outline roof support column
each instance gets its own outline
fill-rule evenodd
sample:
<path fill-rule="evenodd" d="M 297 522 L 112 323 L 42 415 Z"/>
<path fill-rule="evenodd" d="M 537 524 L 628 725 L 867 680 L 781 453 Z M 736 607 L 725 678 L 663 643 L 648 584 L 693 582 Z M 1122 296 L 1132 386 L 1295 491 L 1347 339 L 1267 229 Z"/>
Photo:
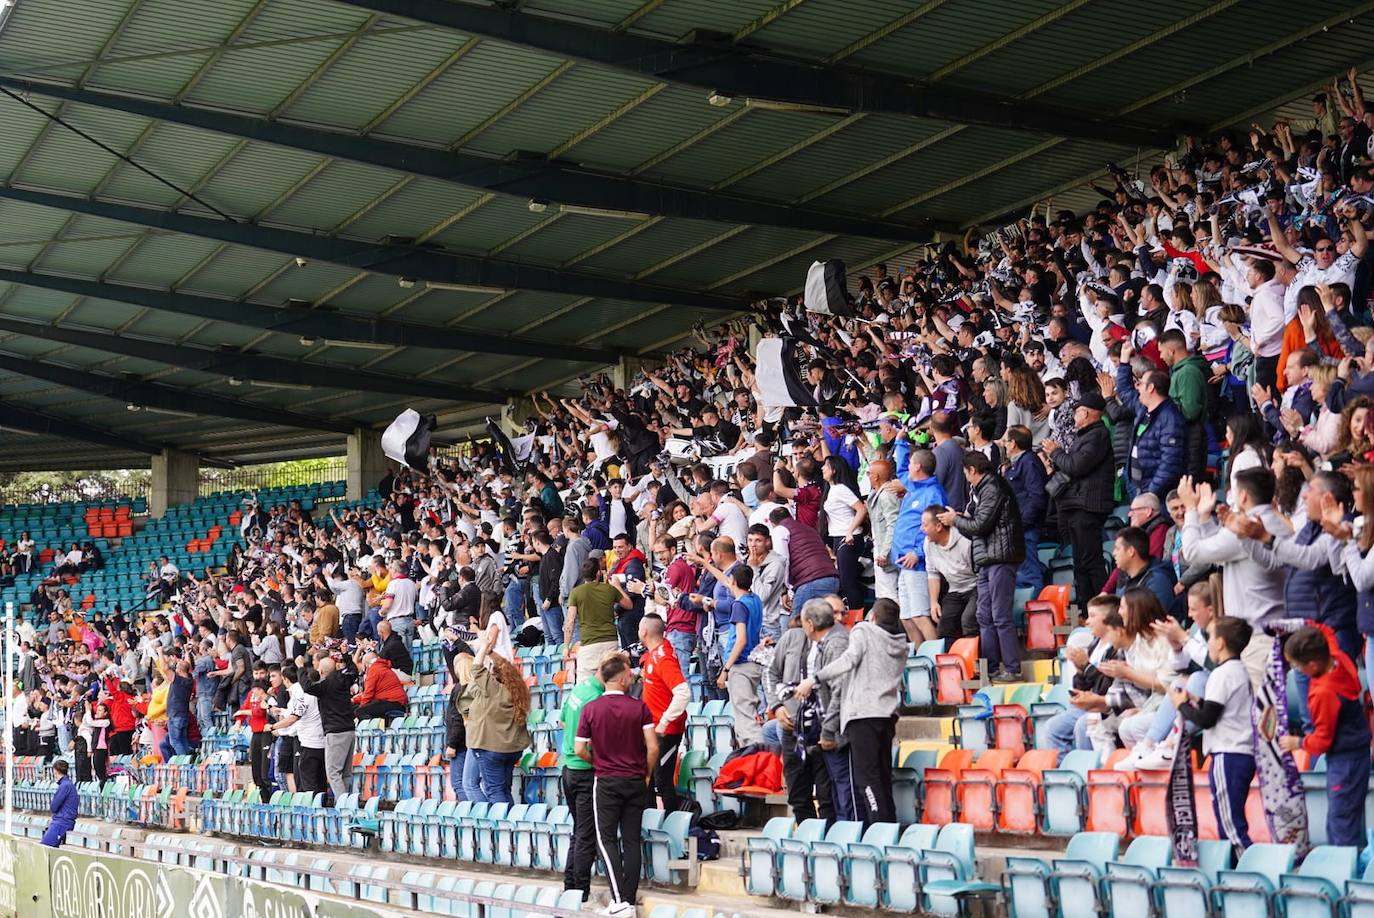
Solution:
<path fill-rule="evenodd" d="M 351 501 L 363 499 L 369 490 L 376 488 L 389 470 L 388 460 L 382 449 L 380 431 L 358 428 L 347 436 L 346 463 L 346 499 Z"/>
<path fill-rule="evenodd" d="M 161 519 L 171 507 L 193 502 L 199 495 L 199 460 L 196 455 L 178 450 L 166 449 L 160 453 L 153 455 L 151 461 L 152 478 L 149 504 L 151 516 Z"/>
<path fill-rule="evenodd" d="M 621 390 L 628 390 L 633 384 L 636 374 L 642 371 L 652 371 L 658 366 L 659 362 L 644 358 L 628 356 L 622 356 L 612 368 L 612 380 L 615 387 Z"/>

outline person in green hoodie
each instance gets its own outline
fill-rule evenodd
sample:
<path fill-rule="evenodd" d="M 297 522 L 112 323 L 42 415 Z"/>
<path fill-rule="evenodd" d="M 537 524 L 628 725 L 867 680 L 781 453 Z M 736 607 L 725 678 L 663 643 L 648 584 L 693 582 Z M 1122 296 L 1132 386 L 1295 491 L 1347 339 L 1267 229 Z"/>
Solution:
<path fill-rule="evenodd" d="M 565 802 L 573 818 L 573 840 L 565 869 L 564 890 L 580 890 L 584 903 L 590 899 L 591 872 L 596 858 L 596 830 L 593 808 L 593 775 L 592 764 L 576 755 L 576 735 L 584 705 L 604 695 L 605 685 L 596 674 L 577 682 L 562 705 L 560 719 L 563 726 L 563 737 L 561 749 L 563 764 L 562 782 Z"/>
<path fill-rule="evenodd" d="M 1185 420 L 1185 473 L 1198 480 L 1205 475 L 1207 452 L 1206 424 L 1208 416 L 1208 397 L 1211 374 L 1210 368 L 1202 356 L 1189 352 L 1186 335 L 1180 329 L 1170 328 L 1158 337 L 1159 356 L 1170 369 L 1169 396 L 1179 408 Z"/>

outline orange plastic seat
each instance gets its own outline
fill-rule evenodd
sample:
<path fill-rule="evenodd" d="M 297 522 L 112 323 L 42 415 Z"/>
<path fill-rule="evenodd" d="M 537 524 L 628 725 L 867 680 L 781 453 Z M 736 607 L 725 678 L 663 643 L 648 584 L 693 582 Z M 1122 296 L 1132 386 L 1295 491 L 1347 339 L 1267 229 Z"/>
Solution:
<path fill-rule="evenodd" d="M 1063 635 L 1055 633 L 1055 628 L 1066 624 L 1070 587 L 1064 584 L 1052 584 L 1044 587 L 1037 598 L 1027 602 L 1025 606 L 1026 647 L 1031 650 L 1053 650 L 1064 643 Z"/>
<path fill-rule="evenodd" d="M 1165 771 L 1147 771 L 1137 773 L 1136 781 L 1132 788 L 1132 801 L 1134 813 L 1132 828 L 1134 835 L 1171 835 L 1168 823 L 1169 801 L 1169 773 Z"/>
<path fill-rule="evenodd" d="M 1124 836 L 1130 829 L 1129 821 L 1130 797 L 1132 777 L 1129 773 L 1115 771 L 1109 768 L 1088 771 L 1085 790 L 1087 802 L 1084 830 L 1095 832 L 1108 832 Z"/>
<path fill-rule="evenodd" d="M 973 754 L 970 750 L 956 749 L 947 753 L 936 768 L 928 768 L 924 771 L 922 788 L 923 798 L 922 823 L 944 826 L 957 820 L 956 786 L 962 771 L 973 764 Z"/>
<path fill-rule="evenodd" d="M 130 517 L 132 508 L 128 505 L 122 505 L 115 508 L 115 519 L 126 519 Z"/>
<path fill-rule="evenodd" d="M 133 535 L 133 527 L 132 522 L 127 520 L 118 524 L 116 533 L 117 537 L 128 537 Z"/>
<path fill-rule="evenodd" d="M 976 831 L 992 831 L 996 826 L 995 802 L 997 785 L 1004 771 L 1015 764 L 1017 753 L 1002 748 L 984 751 L 973 766 L 961 772 L 956 789 L 959 821 L 973 826 Z"/>
<path fill-rule="evenodd" d="M 993 744 L 995 748 L 1010 750 L 1019 756 L 1026 751 L 1026 733 L 1029 714 L 1021 704 L 995 704 L 992 709 L 993 731 Z"/>
<path fill-rule="evenodd" d="M 961 638 L 952 644 L 947 652 L 936 656 L 935 663 L 937 682 L 937 703 L 951 705 L 968 703 L 969 693 L 962 683 L 971 680 L 977 670 L 977 661 L 979 657 L 979 638 Z"/>
<path fill-rule="evenodd" d="M 1015 834 L 1036 834 L 1039 829 L 1039 816 L 1041 805 L 1040 790 L 1044 771 L 1058 767 L 1059 751 L 1052 749 L 1033 749 L 1020 756 L 1015 767 L 1004 770 L 997 786 L 997 826 L 1000 831 Z"/>
<path fill-rule="evenodd" d="M 1207 770 L 1194 770 L 1194 806 L 1196 814 L 1198 838 L 1205 840 L 1220 840 L 1220 834 L 1213 807 L 1212 796 Z"/>

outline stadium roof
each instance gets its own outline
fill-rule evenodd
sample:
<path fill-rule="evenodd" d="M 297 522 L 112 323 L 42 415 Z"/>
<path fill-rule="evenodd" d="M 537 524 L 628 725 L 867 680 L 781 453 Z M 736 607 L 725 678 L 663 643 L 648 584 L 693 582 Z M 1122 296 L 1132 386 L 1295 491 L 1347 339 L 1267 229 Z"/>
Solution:
<path fill-rule="evenodd" d="M 1364 67 L 1374 33 L 1374 2 L 1019 0 L 506 0 L 492 4 L 426 0 L 17 0 L 0 19 L 0 469 L 138 465 L 166 445 L 197 451 L 208 461 L 251 461 L 338 452 L 349 428 L 382 425 L 404 405 L 437 412 L 448 429 L 479 419 L 506 396 L 558 384 L 628 354 L 662 351 L 697 323 L 747 308 L 756 297 L 794 292 L 813 258 L 841 257 L 855 270 L 900 257 L 926 241 L 1054 199 L 1055 206 L 1087 206 L 1096 196 L 1081 186 L 1109 160 L 1145 164 L 1180 133 L 1247 122 L 1307 93 L 1351 64 Z"/>

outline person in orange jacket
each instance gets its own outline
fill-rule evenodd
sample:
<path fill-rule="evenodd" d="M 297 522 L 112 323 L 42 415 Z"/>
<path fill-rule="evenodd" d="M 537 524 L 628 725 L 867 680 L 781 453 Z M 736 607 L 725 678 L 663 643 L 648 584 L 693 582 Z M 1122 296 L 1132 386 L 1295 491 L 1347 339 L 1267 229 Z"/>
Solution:
<path fill-rule="evenodd" d="M 358 706 L 357 715 L 360 719 L 389 716 L 405 710 L 408 704 L 405 688 L 395 673 L 390 662 L 369 651 L 363 658 L 365 677 L 362 691 L 353 698 L 354 704 Z"/>

